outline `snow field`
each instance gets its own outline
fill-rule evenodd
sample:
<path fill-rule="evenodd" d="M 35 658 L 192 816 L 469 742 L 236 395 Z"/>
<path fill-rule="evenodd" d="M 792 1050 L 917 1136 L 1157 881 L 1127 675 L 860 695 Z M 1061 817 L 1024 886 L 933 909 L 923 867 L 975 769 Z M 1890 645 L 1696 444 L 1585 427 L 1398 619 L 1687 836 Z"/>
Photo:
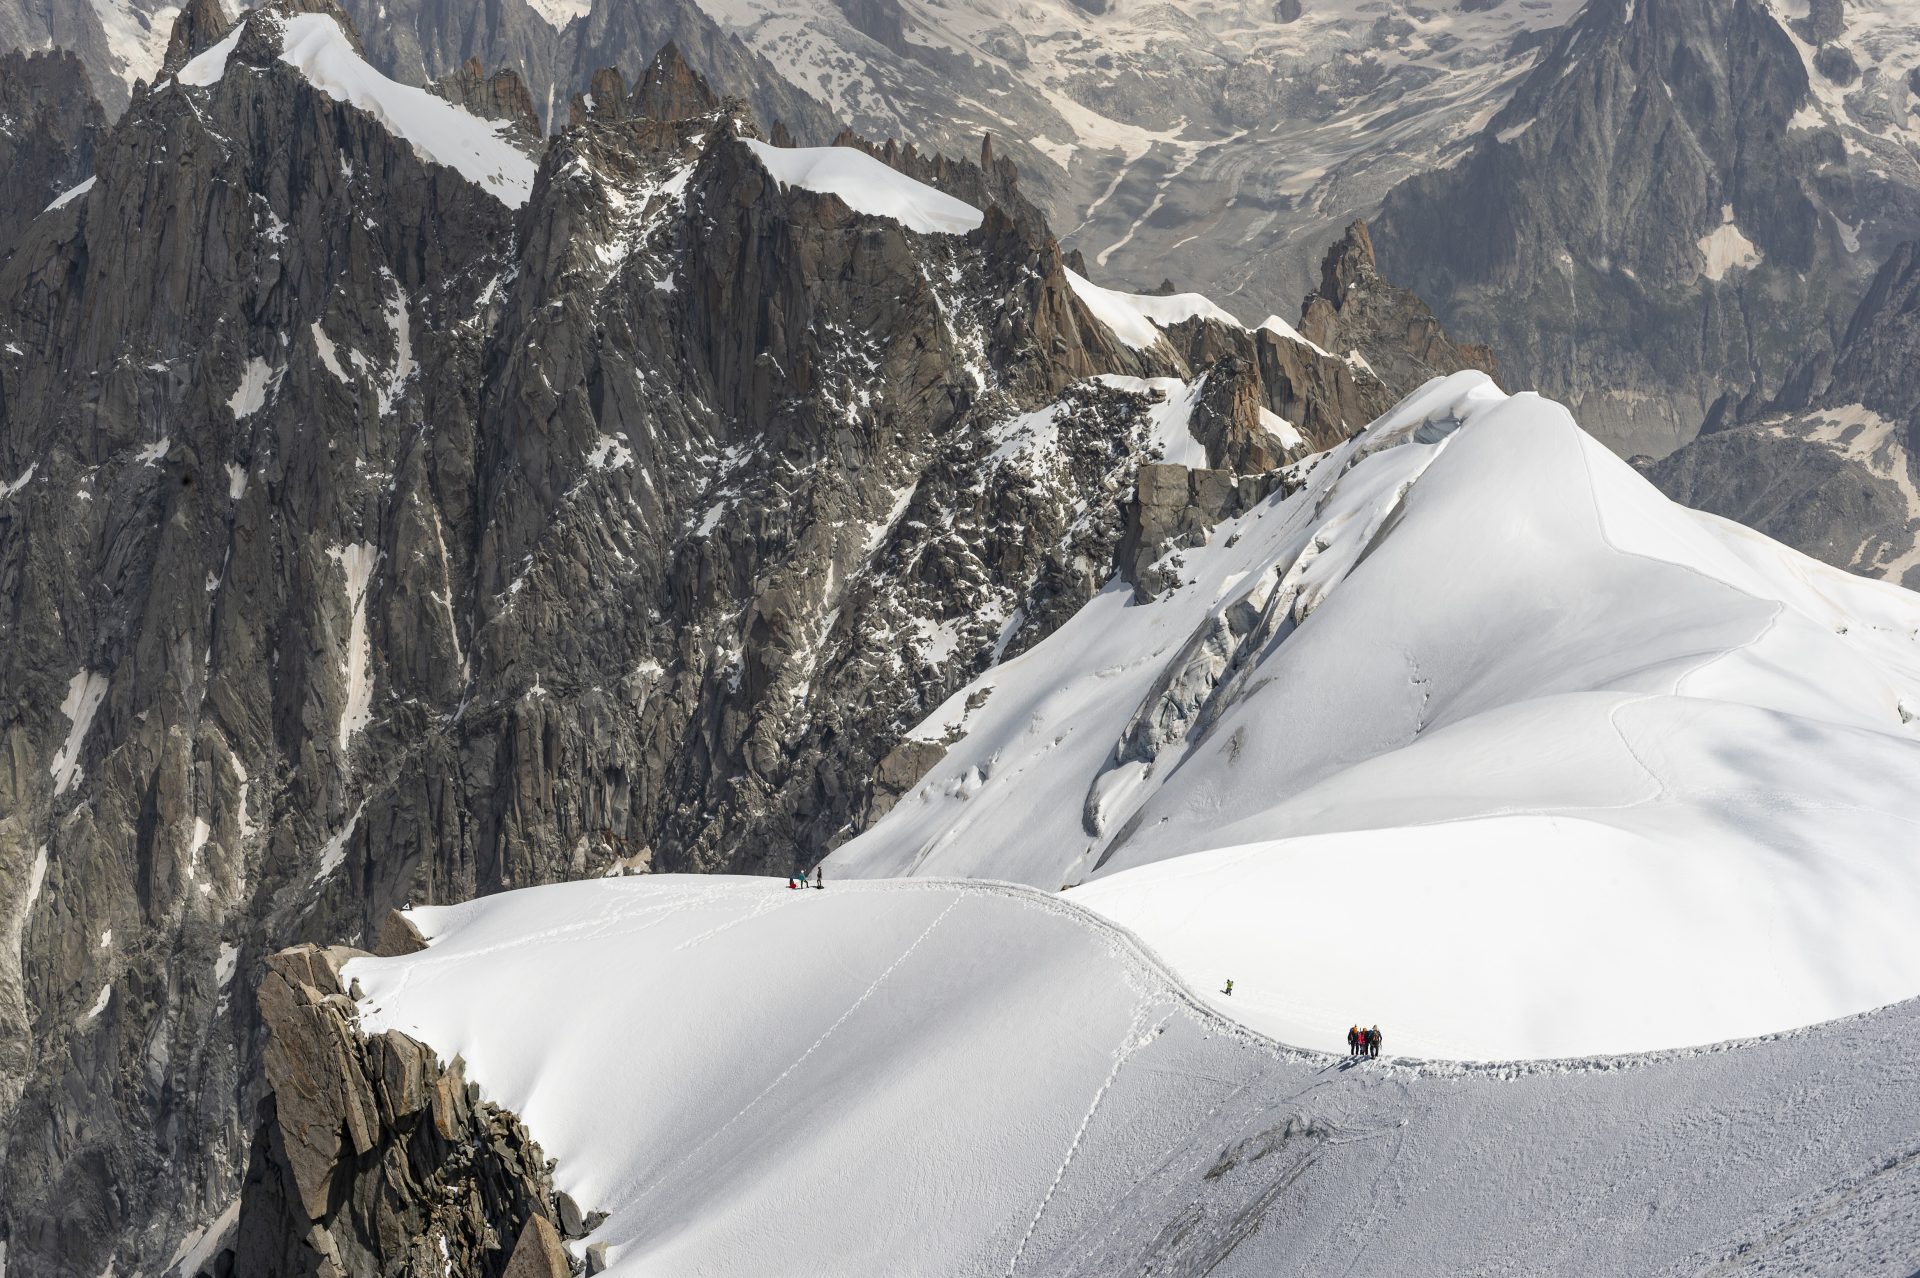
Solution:
<path fill-rule="evenodd" d="M 1198 293 L 1187 293 L 1164 296 L 1122 293 L 1095 285 L 1072 270 L 1066 270 L 1069 284 L 1088 310 L 1126 344 L 1136 349 L 1148 349 L 1162 341 L 1161 329 L 1196 317 L 1213 319 L 1233 327 L 1242 327 L 1235 318 Z"/>
<path fill-rule="evenodd" d="M 1920 943 L 1900 921 L 1920 908 L 1920 734 L 1901 712 L 1920 692 L 1920 601 L 1908 592 L 1829 569 L 1742 529 L 1673 505 L 1578 430 L 1563 408 L 1530 395 L 1504 396 L 1478 373 L 1433 383 L 1307 472 L 1304 489 L 1220 527 L 1205 548 L 1178 552 L 1183 587 L 1143 607 L 1122 587 L 1104 592 L 1049 639 L 960 689 L 917 736 L 959 734 L 946 755 L 886 818 L 829 858 L 839 876 L 985 876 L 1059 889 L 1137 932 L 1201 991 L 1240 982 L 1220 1009 L 1288 1042 L 1334 1050 L 1355 1018 L 1380 1022 L 1395 1050 L 1455 1058 L 1557 1057 L 1694 1045 L 1783 1029 L 1884 1005 L 1920 991 Z"/>
<path fill-rule="evenodd" d="M 1287 1050 L 1196 1006 L 1153 954 L 1068 898 L 986 882 L 830 882 L 825 891 L 788 891 L 780 881 L 654 875 L 532 888 L 411 915 L 432 940 L 425 953 L 349 963 L 366 1031 L 400 1028 L 465 1063 L 487 1098 L 520 1114 L 582 1207 L 612 1213 L 588 1241 L 611 1244 L 612 1274 L 1326 1275 L 1363 1259 L 1374 1273 L 1596 1275 L 1759 1271 L 1786 1256 L 1794 1273 L 1901 1276 L 1912 1180 L 1910 1101 L 1920 1040 L 1920 1004 L 1725 1049 L 1487 1068 L 1397 1060 L 1391 1024 L 1385 1058 L 1365 1065 Z"/>
<path fill-rule="evenodd" d="M 363 1023 L 370 1033 L 396 1027 L 464 1060 L 489 1097 L 519 1113 L 558 1164 L 558 1183 L 581 1202 L 612 1213 L 593 1239 L 613 1243 L 613 1273 L 980 1273 L 1009 1271 L 1037 1235 L 1068 1163 L 1091 1127 L 1149 1117 L 1179 1083 L 1171 1077 L 1107 1110 L 1100 1105 L 1124 1062 L 1149 1056 L 1160 1026 L 1194 1009 L 1118 935 L 1023 890 L 950 883 L 829 884 L 825 890 L 789 891 L 780 880 L 666 876 L 561 884 L 413 914 L 434 939 L 430 951 L 396 960 L 357 959 L 346 972 L 364 988 Z"/>

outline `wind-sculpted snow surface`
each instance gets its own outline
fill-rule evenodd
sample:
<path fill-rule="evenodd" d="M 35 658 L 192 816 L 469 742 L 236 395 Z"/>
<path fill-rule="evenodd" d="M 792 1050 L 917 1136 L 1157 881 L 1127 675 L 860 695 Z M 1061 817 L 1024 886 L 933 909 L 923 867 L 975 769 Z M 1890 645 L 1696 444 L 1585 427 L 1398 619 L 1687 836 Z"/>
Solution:
<path fill-rule="evenodd" d="M 1905 1274 L 1915 1143 L 1908 1098 L 1918 1077 L 1914 1005 L 1767 1041 L 1651 1057 L 1475 1069 L 1391 1059 L 1361 1065 L 1275 1045 L 1204 1007 L 1134 939 L 1065 898 L 1007 885 L 945 881 L 838 882 L 807 892 L 764 879 L 658 876 L 559 884 L 414 913 L 432 947 L 401 958 L 354 961 L 364 1031 L 398 1028 L 465 1062 L 486 1097 L 517 1112 L 556 1164 L 554 1184 L 608 1218 L 575 1248 L 606 1245 L 611 1274 L 1063 1275 L 1344 1273 L 1358 1254 L 1372 1273 L 1599 1275 L 1761 1271 L 1785 1259 L 1800 1274 Z"/>
<path fill-rule="evenodd" d="M 1883 1005 L 1920 991 L 1920 939 L 1906 923 L 1919 907 L 1920 599 L 1828 568 L 1731 524 L 1673 505 L 1579 430 L 1561 407 L 1528 394 L 1508 398 L 1470 372 L 1434 382 L 1309 470 L 1301 490 L 1216 529 L 1206 546 L 1181 553 L 1181 588 L 1146 606 L 1121 589 L 1103 595 L 1043 643 L 981 676 L 916 731 L 948 753 L 882 822 L 830 858 L 836 874 L 987 876 L 1058 888 L 1134 929 L 1204 990 L 1237 979 L 1222 1009 L 1286 1041 L 1331 1048 L 1355 1018 L 1381 1021 L 1405 1050 L 1457 1058 L 1543 1057 L 1688 1045 L 1783 1029 Z"/>

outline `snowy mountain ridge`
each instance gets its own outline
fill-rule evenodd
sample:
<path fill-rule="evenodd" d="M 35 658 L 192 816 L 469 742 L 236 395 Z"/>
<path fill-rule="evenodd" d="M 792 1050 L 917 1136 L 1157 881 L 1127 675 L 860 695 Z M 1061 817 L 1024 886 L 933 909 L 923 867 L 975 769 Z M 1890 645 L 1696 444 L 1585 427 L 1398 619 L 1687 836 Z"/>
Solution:
<path fill-rule="evenodd" d="M 914 732 L 947 756 L 873 828 L 830 856 L 814 889 L 762 878 L 610 877 L 409 912 L 427 940 L 415 953 L 333 957 L 368 1041 L 428 1042 L 542 1142 L 561 1190 L 593 1210 L 567 1245 L 598 1271 L 1321 1274 L 1351 1259 L 1358 1232 L 1373 1263 L 1407 1272 L 1897 1274 L 1915 1175 L 1904 1105 L 1920 954 L 1906 937 L 1920 882 L 1912 857 L 1920 602 L 1668 503 L 1550 403 L 1463 373 L 1431 383 L 1349 442 L 1293 465 L 1284 490 L 1170 557 L 1182 583 L 1146 603 L 1110 588 L 1040 643 L 990 669 Z M 1385 1059 L 1343 1062 L 1338 1038 L 1356 1020 L 1386 1028 Z M 1320 779 L 1292 782 L 1287 746 L 1326 746 Z M 1313 664 L 1328 649 L 1345 659 L 1341 678 Z"/>
<path fill-rule="evenodd" d="M 1466 1272 L 1522 1257 L 1514 1272 L 1683 1274 L 1785 1261 L 1808 1273 L 1891 1273 L 1910 1167 L 1880 1156 L 1902 1127 L 1901 1066 L 1879 1047 L 1911 1035 L 1912 1004 L 1873 1017 L 1704 1050 L 1499 1066 L 1416 1061 L 1397 1053 L 1390 1020 L 1387 1057 L 1358 1069 L 1251 1034 L 1126 932 L 1062 895 L 974 880 L 836 881 L 804 893 L 764 879 L 656 877 L 549 886 L 411 914 L 432 940 L 424 953 L 345 962 L 341 977 L 360 988 L 358 1028 L 373 1041 L 400 1034 L 461 1058 L 484 1097 L 526 1118 L 565 1193 L 606 1218 L 580 1229 L 569 1248 L 613 1275 L 674 1271 L 1096 1275 L 1124 1272 L 1320 1275 L 1350 1261 L 1359 1231 L 1376 1263 L 1405 1273 Z M 1818 1139 L 1775 1143 L 1751 1119 L 1781 1107 L 1811 1125 Z M 1646 1215 L 1635 1230 L 1574 1227 L 1627 1211 Z M 1720 1173 L 1698 1184 L 1686 1172 L 1705 1163 Z"/>
<path fill-rule="evenodd" d="M 1405 1049 L 1479 1058 L 1644 1050 L 1757 1034 L 1883 1005 L 1912 992 L 1920 960 L 1897 918 L 1920 902 L 1920 878 L 1903 851 L 1917 815 L 1904 777 L 1920 760 L 1920 603 L 1908 592 L 1822 566 L 1729 523 L 1674 507 L 1546 400 L 1501 394 L 1479 373 L 1434 382 L 1344 446 L 1295 466 L 1299 486 L 1169 556 L 1181 584 L 1148 606 L 1110 589 L 1035 648 L 980 675 L 912 734 L 945 755 L 882 821 L 828 857 L 834 875 L 973 875 L 1059 887 L 1130 926 L 1204 989 L 1233 974 L 1243 985 L 1221 1008 L 1285 1040 L 1325 1046 L 1347 1003 L 1389 1008 Z M 1335 975 L 1268 988 L 1262 975 L 1309 971 L 1347 929 L 1337 901 L 1361 902 L 1383 935 Z M 1499 953 L 1463 937 L 1526 937 L 1531 963 L 1488 990 L 1483 967 Z M 1280 930 L 1259 923 L 1296 895 L 1327 904 Z"/>

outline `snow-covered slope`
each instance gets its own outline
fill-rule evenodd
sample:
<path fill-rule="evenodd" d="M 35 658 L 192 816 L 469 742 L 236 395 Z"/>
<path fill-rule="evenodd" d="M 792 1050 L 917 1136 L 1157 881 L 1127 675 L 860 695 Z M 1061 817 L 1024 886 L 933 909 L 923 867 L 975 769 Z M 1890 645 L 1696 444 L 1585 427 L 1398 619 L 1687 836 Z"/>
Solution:
<path fill-rule="evenodd" d="M 556 885 L 413 913 L 434 941 L 422 954 L 352 962 L 366 1031 L 399 1028 L 464 1061 L 485 1096 L 520 1113 L 581 1208 L 611 1213 L 576 1249 L 606 1245 L 611 1275 L 1331 1275 L 1354 1262 L 1381 1274 L 1584 1275 L 1734 1273 L 1902 1275 L 1911 1237 L 1914 1007 L 1730 1049 L 1530 1067 L 1466 1068 L 1389 1059 L 1358 1067 L 1262 1041 L 1194 1002 L 1148 953 L 1067 898 L 998 885 L 921 880 L 788 891 L 782 881 L 656 876 Z"/>
<path fill-rule="evenodd" d="M 436 942 L 429 952 L 397 961 L 357 960 L 346 973 L 365 988 L 363 1029 L 401 1028 L 447 1055 L 464 1054 L 471 1077 L 530 1124 L 576 1200 L 613 1212 L 595 1238 L 614 1245 L 615 1273 L 981 1273 L 999 1270 L 1030 1243 L 1070 1157 L 1115 1073 L 1189 1006 L 1175 986 L 1082 915 L 1033 892 L 928 882 L 791 891 L 780 880 L 668 876 L 566 884 L 414 913 Z M 1145 1077 L 1108 1101 L 1101 1121 L 1155 1124 L 1154 1111 L 1189 1089 L 1184 1079 Z"/>
<path fill-rule="evenodd" d="M 1183 588 L 1144 607 L 1114 588 L 1048 639 L 959 692 L 914 735 L 950 743 L 946 755 L 882 822 L 829 858 L 833 874 L 992 877 L 1075 889 L 1075 899 L 1130 926 L 1203 989 L 1239 982 L 1226 1011 L 1285 1040 L 1330 1047 L 1356 1017 L 1388 1023 L 1408 1051 L 1473 1058 L 1645 1050 L 1777 1030 L 1891 1002 L 1920 990 L 1920 940 L 1904 922 L 1919 907 L 1920 597 L 1829 569 L 1734 525 L 1674 506 L 1578 429 L 1562 408 L 1529 394 L 1506 398 L 1478 373 L 1436 381 L 1310 470 L 1301 489 L 1215 530 L 1207 546 L 1182 553 Z"/>
<path fill-rule="evenodd" d="M 261 14 L 250 17 L 225 38 L 184 64 L 176 78 L 180 85 L 203 89 L 218 84 L 228 72 L 228 60 L 250 22 L 281 23 L 282 61 L 296 68 L 307 80 L 336 101 L 346 102 L 373 116 L 394 136 L 407 140 L 422 160 L 452 168 L 508 206 L 524 206 L 531 192 L 536 162 L 505 138 L 506 122 L 483 120 L 422 89 L 394 82 L 377 72 L 361 58 L 336 20 L 326 14 Z"/>

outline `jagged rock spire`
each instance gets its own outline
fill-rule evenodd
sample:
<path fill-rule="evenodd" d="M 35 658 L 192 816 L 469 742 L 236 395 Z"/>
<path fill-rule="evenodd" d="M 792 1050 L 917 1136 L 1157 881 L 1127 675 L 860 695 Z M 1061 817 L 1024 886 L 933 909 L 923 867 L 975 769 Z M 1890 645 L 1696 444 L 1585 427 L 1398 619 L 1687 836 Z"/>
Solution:
<path fill-rule="evenodd" d="M 1323 258 L 1320 287 L 1303 301 L 1300 330 L 1305 337 L 1339 356 L 1357 350 L 1368 363 L 1368 370 L 1388 386 L 1411 387 L 1430 376 L 1474 368 L 1496 375 L 1497 363 L 1489 346 L 1453 342 L 1425 302 L 1409 290 L 1394 285 L 1380 276 L 1371 235 L 1365 222 L 1356 219 Z"/>
<path fill-rule="evenodd" d="M 189 0 L 181 9 L 173 25 L 161 70 L 163 76 L 175 74 L 191 58 L 225 37 L 233 28 L 219 0 Z"/>
<path fill-rule="evenodd" d="M 541 133 L 538 115 L 530 92 L 517 72 L 511 68 L 500 68 L 489 77 L 478 57 L 468 59 L 461 67 L 437 80 L 432 87 L 442 97 L 481 118 L 507 121 L 528 139 L 537 139 Z"/>
<path fill-rule="evenodd" d="M 719 98 L 708 84 L 685 59 L 676 43 L 670 41 L 656 55 L 644 72 L 640 85 L 633 94 L 630 105 L 635 114 L 660 121 L 678 121 L 710 113 L 719 106 Z"/>

